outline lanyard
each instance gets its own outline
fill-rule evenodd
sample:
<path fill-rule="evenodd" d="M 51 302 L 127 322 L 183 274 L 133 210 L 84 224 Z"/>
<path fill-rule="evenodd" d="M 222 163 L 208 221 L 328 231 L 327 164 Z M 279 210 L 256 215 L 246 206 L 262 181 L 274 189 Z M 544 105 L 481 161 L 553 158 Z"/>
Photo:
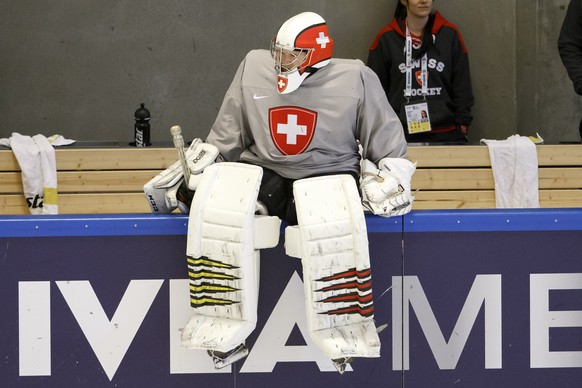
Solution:
<path fill-rule="evenodd" d="M 412 71 L 413 67 L 412 54 L 413 47 L 412 42 L 412 38 L 407 25 L 406 27 L 406 39 L 405 43 L 406 63 L 406 87 L 404 91 L 405 98 L 406 97 L 408 101 L 412 95 Z M 422 94 L 425 100 L 428 93 L 428 77 L 427 62 L 428 64 L 427 54 L 425 53 L 421 60 L 421 72 Z"/>

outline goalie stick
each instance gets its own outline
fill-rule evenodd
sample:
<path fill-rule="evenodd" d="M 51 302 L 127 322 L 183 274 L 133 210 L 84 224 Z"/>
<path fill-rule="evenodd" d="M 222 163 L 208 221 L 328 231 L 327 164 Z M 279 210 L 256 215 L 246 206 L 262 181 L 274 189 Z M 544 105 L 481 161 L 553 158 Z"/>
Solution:
<path fill-rule="evenodd" d="M 172 135 L 175 148 L 178 150 L 178 154 L 184 177 L 184 181 L 185 181 L 187 185 L 190 180 L 190 172 L 184 150 L 185 144 L 182 134 L 182 128 L 178 125 L 170 127 L 170 131 Z"/>

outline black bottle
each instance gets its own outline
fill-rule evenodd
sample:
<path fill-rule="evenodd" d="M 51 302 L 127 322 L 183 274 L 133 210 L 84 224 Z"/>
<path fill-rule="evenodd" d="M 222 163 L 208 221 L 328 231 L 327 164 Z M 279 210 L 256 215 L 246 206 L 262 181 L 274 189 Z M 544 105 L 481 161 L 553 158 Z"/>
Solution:
<path fill-rule="evenodd" d="M 139 109 L 135 113 L 135 117 L 134 138 L 136 147 L 144 147 L 151 146 L 150 139 L 150 114 L 149 110 L 145 108 L 145 104 L 141 103 Z"/>

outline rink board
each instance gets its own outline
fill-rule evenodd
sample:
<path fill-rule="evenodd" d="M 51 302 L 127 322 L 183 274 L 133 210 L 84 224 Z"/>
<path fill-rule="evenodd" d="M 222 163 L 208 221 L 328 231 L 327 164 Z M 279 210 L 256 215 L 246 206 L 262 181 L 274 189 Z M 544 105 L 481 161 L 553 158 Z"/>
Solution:
<path fill-rule="evenodd" d="M 210 387 L 324 387 L 400 387 L 450 386 L 455 387 L 523 386 L 542 387 L 546 386 L 575 387 L 582 378 L 582 210 L 550 210 L 529 211 L 420 211 L 392 220 L 367 215 L 377 325 L 388 324 L 380 334 L 382 347 L 380 359 L 358 359 L 344 375 L 339 375 L 304 335 L 305 320 L 300 260 L 285 256 L 282 238 L 278 247 L 261 251 L 261 283 L 258 325 L 248 342 L 251 354 L 231 367 L 216 372 L 204 352 L 184 350 L 179 347 L 179 330 L 190 315 L 184 256 L 187 218 L 180 215 L 161 216 L 143 215 L 0 217 L 0 305 L 2 309 L 0 336 L 0 380 L 5 387 L 161 387 L 205 386 Z"/>

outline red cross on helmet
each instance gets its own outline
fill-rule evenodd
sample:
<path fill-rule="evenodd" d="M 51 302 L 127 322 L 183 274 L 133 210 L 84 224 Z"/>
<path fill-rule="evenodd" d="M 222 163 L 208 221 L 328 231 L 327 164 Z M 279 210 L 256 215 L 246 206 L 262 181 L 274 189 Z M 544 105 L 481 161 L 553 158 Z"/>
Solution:
<path fill-rule="evenodd" d="M 332 56 L 333 46 L 333 41 L 329 35 L 327 23 L 320 15 L 312 12 L 303 12 L 287 20 L 280 28 L 271 45 L 271 51 L 278 77 L 277 84 L 277 89 L 280 94 L 291 93 L 299 87 L 305 78 L 312 74 L 318 69 L 328 64 Z"/>

